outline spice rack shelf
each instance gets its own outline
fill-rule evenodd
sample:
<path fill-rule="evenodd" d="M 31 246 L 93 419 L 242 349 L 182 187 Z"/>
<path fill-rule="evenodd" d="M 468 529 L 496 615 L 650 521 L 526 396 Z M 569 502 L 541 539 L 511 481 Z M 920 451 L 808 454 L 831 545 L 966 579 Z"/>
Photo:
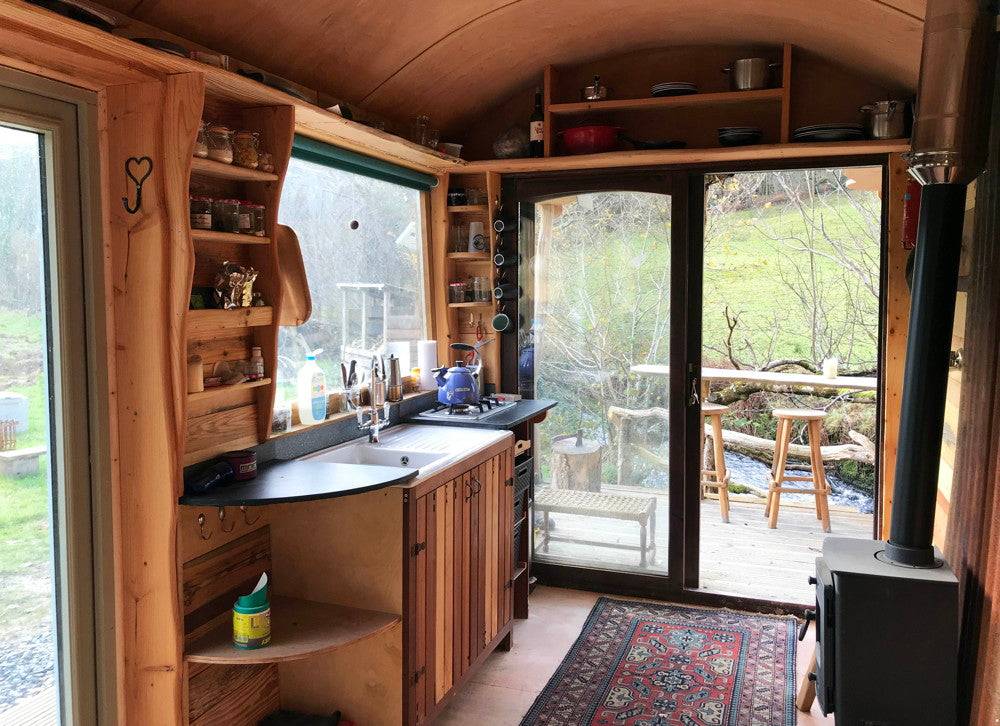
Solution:
<path fill-rule="evenodd" d="M 554 115 L 567 115 L 590 114 L 600 112 L 632 111 L 728 105 L 767 102 L 780 102 L 784 96 L 784 88 L 770 88 L 761 90 L 720 92 L 714 93 L 701 93 L 679 96 L 610 100 L 590 102 L 554 103 L 549 106 L 549 112 Z"/>
<path fill-rule="evenodd" d="M 493 259 L 488 254 L 484 253 L 456 252 L 447 253 L 447 259 L 483 262 L 489 262 Z"/>
<path fill-rule="evenodd" d="M 448 211 L 453 214 L 466 213 L 486 214 L 489 210 L 488 205 L 452 205 L 448 207 Z"/>
<path fill-rule="evenodd" d="M 187 397 L 189 403 L 201 401 L 224 396 L 241 391 L 269 385 L 273 382 L 271 378 L 265 378 L 256 381 L 252 381 L 229 385 L 224 385 L 206 389 L 199 392 L 189 393 Z"/>
<path fill-rule="evenodd" d="M 264 172 L 231 164 L 227 164 L 210 159 L 198 157 L 194 157 L 192 161 L 191 172 L 197 174 L 214 178 L 248 182 L 274 182 L 279 180 L 278 174 Z"/>
<path fill-rule="evenodd" d="M 487 302 L 471 302 L 453 303 L 449 303 L 449 308 L 474 308 L 478 307 L 483 308 L 488 308 L 494 306 L 493 302 L 485 301 Z"/>
<path fill-rule="evenodd" d="M 378 634 L 398 625 L 402 619 L 397 615 L 289 597 L 275 596 L 271 599 L 272 631 L 271 644 L 263 648 L 251 650 L 239 650 L 232 645 L 232 625 L 228 619 L 223 624 L 192 644 L 185 654 L 185 661 L 192 663 L 248 665 L 295 661 L 342 648 Z"/>
<path fill-rule="evenodd" d="M 253 245 L 268 245 L 272 242 L 269 237 L 214 231 L 215 230 L 192 229 L 191 234 L 194 242 L 209 243 L 223 243 Z"/>
<path fill-rule="evenodd" d="M 197 337 L 201 335 L 211 335 L 226 330 L 233 330 L 271 325 L 274 318 L 272 307 L 260 307 L 240 308 L 227 310 L 217 309 L 189 310 L 188 315 L 187 331 L 189 337 Z"/>

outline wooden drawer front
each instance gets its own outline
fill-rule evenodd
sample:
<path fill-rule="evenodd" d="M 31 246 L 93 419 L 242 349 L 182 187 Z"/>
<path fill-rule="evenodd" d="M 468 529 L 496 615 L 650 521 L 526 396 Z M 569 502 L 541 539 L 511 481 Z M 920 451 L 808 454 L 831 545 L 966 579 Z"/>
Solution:
<path fill-rule="evenodd" d="M 428 492 L 411 503 L 416 521 L 411 521 L 412 538 L 409 547 L 411 587 L 412 638 L 407 639 L 414 651 L 408 659 L 408 723 L 422 723 L 435 714 L 438 706 L 454 690 L 512 617 L 512 591 L 510 585 L 513 562 L 513 531 L 510 523 L 513 516 L 513 473 L 511 452 L 506 450 Z"/>

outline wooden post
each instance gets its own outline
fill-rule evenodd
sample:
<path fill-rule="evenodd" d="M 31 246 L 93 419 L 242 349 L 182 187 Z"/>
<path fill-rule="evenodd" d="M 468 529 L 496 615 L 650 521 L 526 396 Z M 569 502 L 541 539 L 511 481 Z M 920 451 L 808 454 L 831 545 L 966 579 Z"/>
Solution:
<path fill-rule="evenodd" d="M 184 449 L 184 398 L 186 394 L 183 320 L 187 307 L 193 258 L 189 235 L 188 174 L 203 103 L 203 78 L 197 74 L 178 74 L 159 82 L 112 86 L 101 95 L 104 165 L 108 188 L 105 198 L 105 246 L 107 298 L 113 301 L 112 345 L 108 347 L 114 465 L 117 636 L 121 723 L 182 724 L 182 627 L 177 579 L 176 497 L 181 477 L 179 454 Z M 144 156 L 152 158 L 152 172 L 143 185 L 142 206 L 134 215 L 123 209 L 122 198 L 135 199 L 135 190 L 124 174 L 127 159 Z"/>

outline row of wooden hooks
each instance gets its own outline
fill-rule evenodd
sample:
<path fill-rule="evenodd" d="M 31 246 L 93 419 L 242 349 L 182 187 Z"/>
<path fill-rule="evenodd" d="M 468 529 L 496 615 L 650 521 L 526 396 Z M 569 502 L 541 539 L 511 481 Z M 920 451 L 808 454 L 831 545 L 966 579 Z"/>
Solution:
<path fill-rule="evenodd" d="M 220 506 L 218 510 L 219 527 L 223 533 L 229 533 L 236 527 L 236 521 L 232 521 L 228 528 L 226 525 L 226 507 Z M 206 540 L 210 539 L 214 535 L 211 530 L 206 528 L 207 519 L 205 513 L 199 513 L 197 520 L 200 532 L 201 539 Z M 241 505 L 239 508 L 243 515 L 244 523 L 248 526 L 252 526 L 260 519 L 260 515 L 251 520 L 249 516 L 247 507 Z"/>

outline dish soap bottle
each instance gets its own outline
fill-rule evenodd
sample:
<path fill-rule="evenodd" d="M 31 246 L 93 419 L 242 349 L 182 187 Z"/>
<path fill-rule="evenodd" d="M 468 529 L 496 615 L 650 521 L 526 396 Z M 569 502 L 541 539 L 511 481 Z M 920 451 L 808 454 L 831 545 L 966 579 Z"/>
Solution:
<path fill-rule="evenodd" d="M 316 362 L 316 355 L 322 351 L 318 350 L 306 356 L 306 362 L 298 372 L 297 383 L 297 401 L 300 420 L 303 425 L 311 425 L 324 421 L 326 417 L 327 401 L 327 391 L 325 375 Z"/>

